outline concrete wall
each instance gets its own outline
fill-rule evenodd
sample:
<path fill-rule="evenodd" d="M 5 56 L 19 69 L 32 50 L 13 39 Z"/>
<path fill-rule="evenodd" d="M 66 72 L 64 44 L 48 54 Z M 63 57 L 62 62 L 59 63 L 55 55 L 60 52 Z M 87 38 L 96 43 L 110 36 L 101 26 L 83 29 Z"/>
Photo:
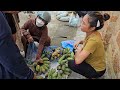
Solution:
<path fill-rule="evenodd" d="M 107 22 L 106 20 L 105 24 L 104 28 L 100 31 L 103 37 L 104 42 L 105 46 L 106 54 L 106 59 L 105 57 L 107 67 L 107 71 L 105 75 L 105 78 L 112 79 L 117 79 L 119 78 L 120 80 L 120 11 L 102 11 L 102 13 L 108 13 L 111 17 Z"/>

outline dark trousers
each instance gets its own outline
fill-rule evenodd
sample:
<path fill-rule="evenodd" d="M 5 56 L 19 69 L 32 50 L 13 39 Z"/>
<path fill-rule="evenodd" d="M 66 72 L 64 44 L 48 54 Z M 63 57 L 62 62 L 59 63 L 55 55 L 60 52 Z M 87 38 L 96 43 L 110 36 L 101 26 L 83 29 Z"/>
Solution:
<path fill-rule="evenodd" d="M 98 78 L 102 76 L 105 72 L 105 70 L 98 72 L 90 65 L 85 62 L 83 62 L 80 64 L 75 64 L 75 61 L 73 60 L 69 61 L 68 64 L 69 68 L 75 72 L 80 74 L 86 77 L 87 78 L 91 79 L 94 78 Z"/>

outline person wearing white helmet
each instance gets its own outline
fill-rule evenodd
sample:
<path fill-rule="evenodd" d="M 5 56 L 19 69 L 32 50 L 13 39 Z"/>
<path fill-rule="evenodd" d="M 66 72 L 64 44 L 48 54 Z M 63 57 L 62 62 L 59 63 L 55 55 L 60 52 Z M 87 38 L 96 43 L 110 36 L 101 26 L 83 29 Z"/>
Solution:
<path fill-rule="evenodd" d="M 38 18 L 39 17 L 45 21 L 47 22 L 45 23 L 49 23 L 51 21 L 51 17 L 50 13 L 49 13 L 46 11 L 38 11 L 37 14 Z"/>
<path fill-rule="evenodd" d="M 26 22 L 25 23 L 22 27 L 21 30 L 22 36 L 21 40 L 23 44 L 25 53 L 26 53 L 27 49 L 27 44 L 31 42 L 35 41 L 39 43 L 38 47 L 38 51 L 36 56 L 36 60 L 40 59 L 41 58 L 41 54 L 44 47 L 45 46 L 49 46 L 51 41 L 50 37 L 48 35 L 48 31 L 47 24 L 51 21 L 51 17 L 50 13 L 49 13 L 46 11 L 40 11 L 37 13 L 37 17 L 35 19 L 31 19 Z"/>

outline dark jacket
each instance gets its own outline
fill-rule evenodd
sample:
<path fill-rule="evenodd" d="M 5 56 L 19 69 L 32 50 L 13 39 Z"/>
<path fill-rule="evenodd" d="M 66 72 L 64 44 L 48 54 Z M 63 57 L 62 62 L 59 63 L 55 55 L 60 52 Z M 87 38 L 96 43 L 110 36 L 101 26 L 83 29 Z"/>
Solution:
<path fill-rule="evenodd" d="M 37 27 L 35 23 L 35 19 L 31 19 L 29 20 L 22 26 L 21 31 L 22 31 L 24 36 L 27 38 L 28 35 L 26 35 L 26 31 L 29 30 L 29 35 L 31 35 L 35 41 L 39 42 L 39 50 L 38 51 L 40 55 L 41 55 L 43 48 L 45 44 L 49 39 L 48 33 L 48 29 L 46 25 L 44 27 L 40 28 Z"/>
<path fill-rule="evenodd" d="M 11 13 L 5 13 L 5 16 L 11 29 L 13 35 L 14 34 L 18 31 L 17 30 L 15 24 L 14 18 L 13 17 Z M 19 18 L 18 14 L 14 14 L 15 16 L 16 18 L 17 16 L 17 23 L 19 23 Z"/>
<path fill-rule="evenodd" d="M 12 34 L 10 30 L 10 28 L 6 19 L 3 15 L 1 11 L 0 14 L 0 79 L 32 79 L 34 76 L 34 74 L 32 70 L 30 69 L 29 68 L 25 62 L 24 59 L 20 53 L 20 52 L 17 46 L 14 42 L 12 38 Z"/>

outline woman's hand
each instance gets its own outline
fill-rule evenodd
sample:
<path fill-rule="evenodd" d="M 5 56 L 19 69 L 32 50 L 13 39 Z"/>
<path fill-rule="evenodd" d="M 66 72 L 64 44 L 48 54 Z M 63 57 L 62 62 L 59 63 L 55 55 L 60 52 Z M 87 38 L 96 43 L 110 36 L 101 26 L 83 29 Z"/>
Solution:
<path fill-rule="evenodd" d="M 76 41 L 78 42 L 75 42 L 74 47 L 76 50 L 78 46 L 80 42 L 80 41 Z"/>
<path fill-rule="evenodd" d="M 40 54 L 37 54 L 36 56 L 36 60 L 40 60 L 41 58 Z"/>
<path fill-rule="evenodd" d="M 77 46 L 78 48 L 79 44 L 83 44 L 83 41 L 77 41 L 76 43 L 75 41 L 74 48 L 77 49 Z"/>
<path fill-rule="evenodd" d="M 82 47 L 80 46 L 78 46 L 76 50 L 77 52 L 81 52 L 82 51 Z"/>
<path fill-rule="evenodd" d="M 29 43 L 34 41 L 32 37 L 33 36 L 31 36 L 27 39 Z"/>

